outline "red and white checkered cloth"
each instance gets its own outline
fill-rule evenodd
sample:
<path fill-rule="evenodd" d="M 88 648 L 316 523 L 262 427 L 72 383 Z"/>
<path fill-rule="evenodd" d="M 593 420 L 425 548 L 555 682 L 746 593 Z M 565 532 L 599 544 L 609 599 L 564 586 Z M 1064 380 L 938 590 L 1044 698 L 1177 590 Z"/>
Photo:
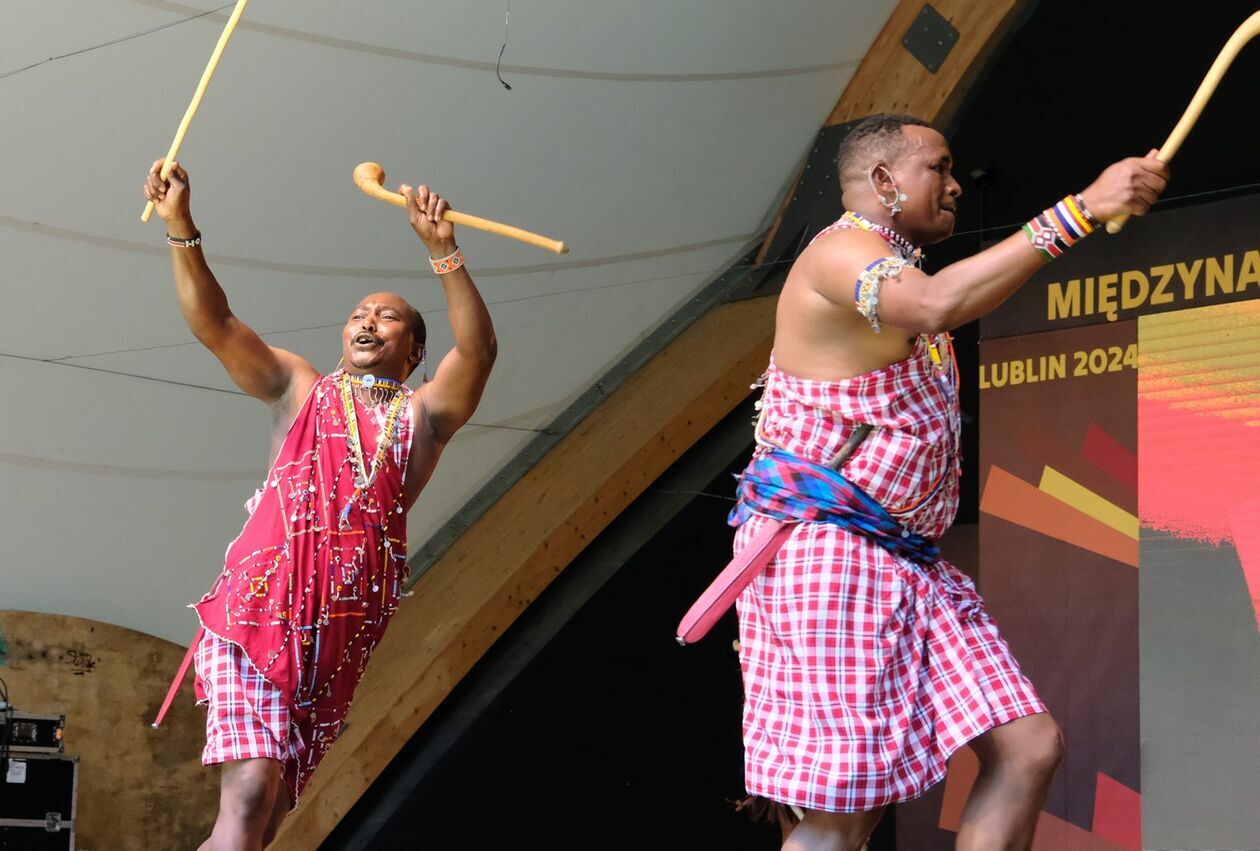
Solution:
<path fill-rule="evenodd" d="M 237 661 L 207 668 L 207 681 L 222 681 L 223 700 L 211 699 L 211 723 L 208 759 L 234 759 L 264 756 L 282 759 L 293 802 L 339 734 L 358 683 L 398 604 L 408 572 L 404 477 L 412 438 L 411 390 L 405 387 L 386 458 L 366 486 L 359 486 L 347 436 L 344 372 L 337 371 L 318 380 L 289 430 L 258 495 L 248 504 L 249 516 L 240 535 L 229 545 L 223 570 L 208 593 L 194 607 L 205 630 L 232 644 L 220 652 Z M 362 446 L 375 448 L 385 437 L 386 414 L 351 395 Z M 288 709 L 282 719 L 276 695 L 282 695 Z M 267 731 L 277 744 L 274 750 L 267 742 Z"/>
<path fill-rule="evenodd" d="M 749 793 L 809 809 L 845 812 L 863 811 L 920 795 L 943 777 L 949 756 L 969 740 L 1004 722 L 1046 710 L 1023 675 L 967 576 L 943 561 L 925 568 L 897 558 L 872 541 L 829 524 L 800 523 L 771 564 L 745 590 L 738 602 L 741 664 L 745 688 L 744 725 L 746 783 Z M 958 508 L 958 412 L 952 391 L 941 384 L 922 345 L 910 358 L 858 378 L 831 383 L 787 376 L 771 361 L 767 374 L 757 441 L 823 463 L 840 448 L 857 422 L 877 426 L 841 471 L 917 533 L 935 539 L 949 527 Z M 734 541 L 737 553 L 767 520 L 758 515 L 740 527 Z"/>
<path fill-rule="evenodd" d="M 300 734 L 292 724 L 288 697 L 260 674 L 239 646 L 205 629 L 194 658 L 195 674 L 206 696 L 207 706 L 206 744 L 202 754 L 202 764 L 211 765 L 239 759 L 268 758 L 281 762 L 291 806 L 296 806 L 300 790 L 297 783 L 299 765 L 306 750 Z"/>

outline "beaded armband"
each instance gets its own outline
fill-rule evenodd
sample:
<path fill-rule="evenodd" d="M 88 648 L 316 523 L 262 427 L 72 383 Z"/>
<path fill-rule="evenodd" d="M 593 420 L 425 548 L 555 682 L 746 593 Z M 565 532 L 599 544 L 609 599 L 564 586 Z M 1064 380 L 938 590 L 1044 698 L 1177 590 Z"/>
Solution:
<path fill-rule="evenodd" d="M 879 292 L 884 281 L 889 278 L 897 278 L 909 264 L 905 260 L 895 257 L 885 257 L 873 262 L 858 276 L 855 286 L 854 297 L 858 311 L 866 318 L 876 333 L 880 332 L 878 313 Z"/>
<path fill-rule="evenodd" d="M 1088 211 L 1079 195 L 1069 195 L 1052 207 L 1039 214 L 1022 227 L 1031 244 L 1042 254 L 1044 260 L 1048 261 L 1060 256 L 1063 252 L 1100 227 L 1098 220 Z"/>
<path fill-rule="evenodd" d="M 453 271 L 463 266 L 465 261 L 461 249 L 458 246 L 452 254 L 440 259 L 429 258 L 433 272 L 439 275 L 445 274 Z"/>

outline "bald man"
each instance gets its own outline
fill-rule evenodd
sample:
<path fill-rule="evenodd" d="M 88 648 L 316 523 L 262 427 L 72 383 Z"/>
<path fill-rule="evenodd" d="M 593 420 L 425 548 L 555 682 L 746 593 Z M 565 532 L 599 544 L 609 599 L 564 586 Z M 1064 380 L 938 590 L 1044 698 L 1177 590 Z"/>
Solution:
<path fill-rule="evenodd" d="M 260 849 L 268 843 L 340 729 L 357 684 L 396 607 L 407 572 L 406 518 L 452 436 L 475 412 L 496 357 L 497 344 L 490 316 L 463 262 L 452 224 L 441 219 L 449 204 L 426 187 L 400 186 L 412 229 L 427 248 L 430 264 L 445 292 L 455 344 L 430 380 L 414 391 L 403 382 L 425 361 L 425 325 L 418 311 L 399 295 L 387 292 L 370 294 L 355 304 L 341 332 L 342 362 L 325 376 L 301 356 L 268 345 L 231 311 L 224 292 L 207 264 L 191 214 L 188 173 L 177 164 L 164 182 L 159 159 L 149 172 L 143 191 L 165 223 L 180 307 L 193 334 L 218 358 L 237 387 L 268 405 L 273 413 L 271 469 L 247 508 L 250 514 L 239 537 L 229 546 L 224 571 L 195 607 L 202 625 L 195 644 L 196 691 L 208 708 L 203 764 L 223 764 L 219 814 L 203 850 Z"/>
<path fill-rule="evenodd" d="M 754 456 L 741 478 L 738 505 L 731 515 L 737 555 L 777 523 L 789 523 L 789 536 L 738 599 L 744 703 L 745 776 L 749 792 L 804 812 L 782 847 L 795 851 L 850 851 L 861 847 L 887 805 L 919 796 L 944 776 L 948 759 L 960 746 L 970 745 L 982 766 L 963 814 L 956 844 L 965 849 L 1026 849 L 1061 753 L 1060 731 L 1014 658 L 967 576 L 941 558 L 934 541 L 951 526 L 957 509 L 960 441 L 958 384 L 948 332 L 995 309 L 1042 266 L 1114 217 L 1145 214 L 1166 186 L 1167 169 L 1152 153 L 1113 164 L 1086 188 L 1036 215 L 1023 229 L 988 249 L 929 275 L 919 268 L 920 248 L 951 236 L 961 193 L 945 137 L 918 118 L 878 114 L 858 124 L 844 140 L 837 159 L 846 215 L 818 235 L 793 264 L 778 302 L 773 353 L 764 377 Z"/>

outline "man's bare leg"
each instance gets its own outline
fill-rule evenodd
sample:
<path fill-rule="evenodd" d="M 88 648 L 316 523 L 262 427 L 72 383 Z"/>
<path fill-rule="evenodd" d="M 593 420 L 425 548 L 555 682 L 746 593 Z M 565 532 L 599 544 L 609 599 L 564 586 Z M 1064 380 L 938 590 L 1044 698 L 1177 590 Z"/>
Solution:
<path fill-rule="evenodd" d="M 275 837 L 283 821 L 290 811 L 290 798 L 286 784 L 282 781 L 279 787 L 272 813 L 263 837 L 263 848 L 267 847 Z"/>
<path fill-rule="evenodd" d="M 984 849 L 988 851 L 1019 851 L 1030 848 L 1037 820 L 1056 769 L 1062 759 L 1063 743 L 1060 728 L 1048 714 L 1025 716 L 996 728 L 968 743 L 980 760 L 980 771 L 963 813 L 956 845 L 957 849 Z"/>
<path fill-rule="evenodd" d="M 871 811 L 854 813 L 835 813 L 813 810 L 805 810 L 804 818 L 791 832 L 782 846 L 782 851 L 859 851 L 877 824 L 883 812 L 882 808 Z"/>
<path fill-rule="evenodd" d="M 260 851 L 271 837 L 267 835 L 269 829 L 280 824 L 275 814 L 278 803 L 282 803 L 287 812 L 287 796 L 282 779 L 281 763 L 275 759 L 260 758 L 229 761 L 223 764 L 219 813 L 211 836 L 198 851 Z"/>

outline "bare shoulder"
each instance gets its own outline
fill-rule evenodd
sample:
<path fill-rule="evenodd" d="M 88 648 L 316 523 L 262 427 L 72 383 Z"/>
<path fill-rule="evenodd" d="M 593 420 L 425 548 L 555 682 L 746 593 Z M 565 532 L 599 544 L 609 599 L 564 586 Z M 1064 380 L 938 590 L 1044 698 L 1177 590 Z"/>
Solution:
<path fill-rule="evenodd" d="M 778 304 L 774 346 L 776 362 L 786 371 L 802 377 L 821 380 L 836 380 L 856 376 L 904 356 L 904 342 L 892 334 L 879 337 L 871 332 L 869 322 L 858 309 L 855 297 L 855 285 L 862 272 L 873 262 L 889 256 L 888 246 L 879 235 L 858 229 L 838 229 L 819 238 L 802 252 L 788 277 Z"/>
<path fill-rule="evenodd" d="M 890 251 L 886 242 L 878 234 L 854 228 L 836 230 L 821 236 L 805 249 L 800 256 L 798 263 L 804 263 L 807 269 L 818 274 L 829 276 L 853 272 L 854 276 L 873 260 L 889 255 Z"/>
<path fill-rule="evenodd" d="M 786 285 L 795 288 L 808 288 L 837 303 L 849 303 L 852 299 L 852 287 L 857 278 L 869 264 L 889 254 L 888 245 L 876 234 L 857 229 L 837 229 L 818 238 L 803 251 L 792 268 Z"/>

